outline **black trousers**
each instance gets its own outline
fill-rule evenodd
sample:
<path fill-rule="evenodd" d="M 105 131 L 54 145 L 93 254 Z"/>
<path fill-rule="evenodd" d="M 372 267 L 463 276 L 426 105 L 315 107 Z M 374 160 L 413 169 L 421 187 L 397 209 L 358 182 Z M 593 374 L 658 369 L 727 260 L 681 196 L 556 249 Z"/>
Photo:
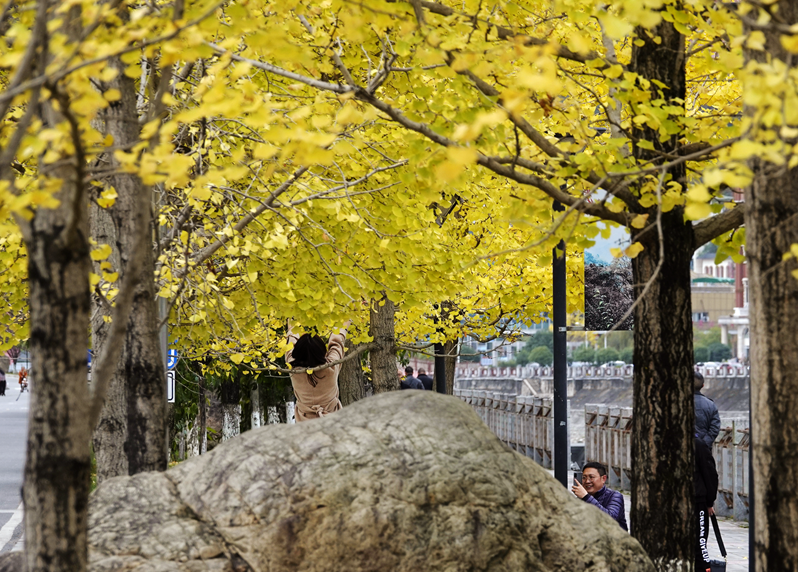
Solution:
<path fill-rule="evenodd" d="M 696 499 L 696 534 L 695 557 L 695 572 L 708 572 L 710 569 L 710 561 L 708 549 L 708 540 L 709 528 L 711 525 L 706 502 Z"/>

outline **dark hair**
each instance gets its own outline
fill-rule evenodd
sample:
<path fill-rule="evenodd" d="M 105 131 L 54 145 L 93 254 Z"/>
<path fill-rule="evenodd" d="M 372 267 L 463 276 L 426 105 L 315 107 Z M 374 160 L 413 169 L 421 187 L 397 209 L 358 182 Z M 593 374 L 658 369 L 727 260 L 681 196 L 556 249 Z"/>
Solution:
<path fill-rule="evenodd" d="M 317 335 L 312 335 L 305 333 L 295 342 L 292 354 L 292 366 L 297 367 L 310 368 L 325 364 L 326 360 L 327 347 L 323 340 Z"/>
<path fill-rule="evenodd" d="M 421 368 L 418 371 L 419 375 L 425 375 L 426 373 L 425 369 Z"/>
<path fill-rule="evenodd" d="M 410 366 L 406 366 L 404 371 L 406 375 L 412 375 L 414 370 L 414 368 Z"/>
<path fill-rule="evenodd" d="M 588 462 L 583 466 L 582 471 L 588 468 L 592 468 L 596 469 L 600 477 L 606 476 L 607 472 L 606 468 L 603 464 L 596 462 Z"/>
<path fill-rule="evenodd" d="M 704 379 L 703 375 L 699 372 L 698 371 L 694 371 L 694 390 L 701 390 L 704 385 Z"/>

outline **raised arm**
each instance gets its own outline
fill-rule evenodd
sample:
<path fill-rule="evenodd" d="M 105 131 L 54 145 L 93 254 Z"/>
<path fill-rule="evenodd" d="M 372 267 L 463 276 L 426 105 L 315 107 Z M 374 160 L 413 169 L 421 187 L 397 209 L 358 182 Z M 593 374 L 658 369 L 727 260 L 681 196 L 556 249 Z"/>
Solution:
<path fill-rule="evenodd" d="M 294 342 L 298 337 L 300 337 L 293 333 L 293 331 L 292 324 L 290 319 L 289 318 L 286 322 L 287 330 L 287 334 L 286 334 L 289 342 L 292 342 L 292 337 Z"/>
<path fill-rule="evenodd" d="M 345 341 L 348 327 L 352 324 L 352 320 L 347 320 L 340 329 L 339 333 L 332 333 L 329 339 L 327 357 L 328 362 L 337 361 L 343 358 L 345 354 Z"/>

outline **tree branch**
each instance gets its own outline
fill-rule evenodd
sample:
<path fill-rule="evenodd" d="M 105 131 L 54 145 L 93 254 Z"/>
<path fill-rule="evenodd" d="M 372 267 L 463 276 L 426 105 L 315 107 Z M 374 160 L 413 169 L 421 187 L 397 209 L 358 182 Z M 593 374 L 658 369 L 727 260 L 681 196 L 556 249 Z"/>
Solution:
<path fill-rule="evenodd" d="M 498 39 L 507 40 L 519 37 L 523 39 L 523 46 L 543 46 L 551 44 L 549 40 L 542 38 L 537 38 L 523 34 L 518 33 L 515 31 L 462 12 L 457 12 L 452 8 L 439 3 L 425 0 L 421 0 L 420 5 L 432 13 L 445 16 L 450 16 L 456 13 L 470 20 L 484 24 L 489 28 L 495 28 Z M 596 52 L 592 51 L 584 55 L 576 53 L 561 45 L 557 45 L 555 55 L 557 57 L 583 63 L 591 60 L 600 59 L 602 56 Z M 408 0 L 411 4 L 415 6 L 414 0 Z"/>
<path fill-rule="evenodd" d="M 230 54 L 232 60 L 250 64 L 253 67 L 272 73 L 276 75 L 297 81 L 320 90 L 329 91 L 341 94 L 351 92 L 356 89 L 355 86 L 334 84 L 292 72 L 276 66 L 241 56 L 234 53 L 229 50 L 211 42 L 203 42 L 203 44 L 211 48 L 218 53 L 223 54 Z"/>
<path fill-rule="evenodd" d="M 315 372 L 324 370 L 349 361 L 357 357 L 361 354 L 367 351 L 378 348 L 381 344 L 378 342 L 373 342 L 357 346 L 354 350 L 341 359 L 315 367 L 309 368 L 298 367 L 294 368 L 280 368 L 276 367 L 266 368 L 251 368 L 251 371 L 261 371 L 285 373 L 305 373 L 309 370 Z"/>
<path fill-rule="evenodd" d="M 745 211 L 747 207 L 745 203 L 737 203 L 736 207 L 694 224 L 693 226 L 696 243 L 695 248 L 697 249 L 714 239 L 729 231 L 741 226 L 744 222 Z"/>
<path fill-rule="evenodd" d="M 270 209 L 275 200 L 283 193 L 308 170 L 308 167 L 302 167 L 298 169 L 271 194 L 269 198 L 264 201 L 235 224 L 234 229 L 236 233 L 241 231 L 256 218 L 265 211 Z M 226 235 L 191 257 L 191 261 L 195 264 L 199 264 L 206 260 L 229 241 L 231 237 Z M 189 267 L 187 266 L 174 273 L 174 277 L 181 278 L 188 273 Z"/>

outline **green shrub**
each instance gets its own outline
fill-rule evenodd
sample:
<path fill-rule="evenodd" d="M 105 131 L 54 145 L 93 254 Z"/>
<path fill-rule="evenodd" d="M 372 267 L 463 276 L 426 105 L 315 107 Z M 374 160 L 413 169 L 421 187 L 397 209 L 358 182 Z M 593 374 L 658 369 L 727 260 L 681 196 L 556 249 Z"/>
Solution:
<path fill-rule="evenodd" d="M 617 361 L 620 359 L 619 352 L 613 348 L 608 347 L 599 349 L 596 353 L 596 359 L 598 364 L 604 364 L 608 362 Z"/>
<path fill-rule="evenodd" d="M 625 362 L 625 363 L 629 364 L 633 363 L 633 359 L 634 347 L 625 347 L 620 352 L 620 360 Z"/>
<path fill-rule="evenodd" d="M 539 346 L 530 350 L 529 354 L 530 362 L 535 362 L 541 365 L 548 366 L 553 363 L 553 355 L 551 351 L 545 346 Z"/>
<path fill-rule="evenodd" d="M 592 364 L 596 364 L 596 352 L 594 348 L 590 347 L 581 347 L 574 350 L 572 356 L 573 361 L 580 362 L 586 362 Z"/>
<path fill-rule="evenodd" d="M 710 344 L 707 348 L 709 352 L 709 361 L 715 361 L 719 362 L 727 360 L 732 357 L 732 353 L 731 349 L 728 345 L 718 342 Z"/>

